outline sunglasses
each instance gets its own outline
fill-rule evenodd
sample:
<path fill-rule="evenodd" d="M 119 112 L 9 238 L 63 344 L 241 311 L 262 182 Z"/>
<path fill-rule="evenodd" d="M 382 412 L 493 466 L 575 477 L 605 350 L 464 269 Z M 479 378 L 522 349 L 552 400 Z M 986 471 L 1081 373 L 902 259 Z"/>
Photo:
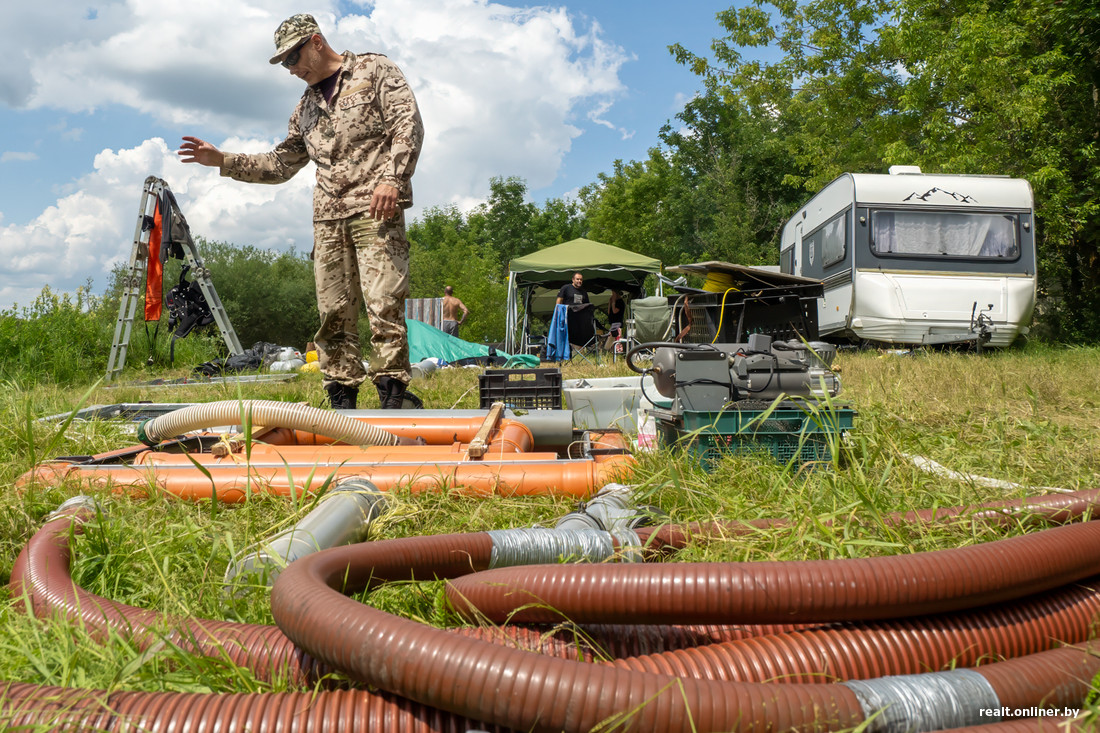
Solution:
<path fill-rule="evenodd" d="M 285 68 L 293 67 L 299 63 L 301 50 L 309 41 L 311 39 L 307 39 L 297 46 L 281 61 L 281 65 Z"/>

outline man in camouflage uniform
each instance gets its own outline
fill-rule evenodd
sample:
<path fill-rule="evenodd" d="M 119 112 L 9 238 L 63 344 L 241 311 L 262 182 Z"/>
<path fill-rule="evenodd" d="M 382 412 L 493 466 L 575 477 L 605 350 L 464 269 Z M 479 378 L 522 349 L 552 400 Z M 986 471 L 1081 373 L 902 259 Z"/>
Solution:
<path fill-rule="evenodd" d="M 368 377 L 375 383 L 383 408 L 401 408 L 411 374 L 403 304 L 409 292 L 409 247 L 405 234 L 404 210 L 412 204 L 411 180 L 423 141 L 423 126 L 414 96 L 399 68 L 381 54 L 336 53 L 326 41 L 312 15 L 298 14 L 284 21 L 274 33 L 276 52 L 269 63 L 280 63 L 308 85 L 290 119 L 287 136 L 273 151 L 261 154 L 224 153 L 201 139 L 185 136 L 178 152 L 183 161 L 219 167 L 221 174 L 244 182 L 283 183 L 312 160 L 317 168 L 314 195 L 314 270 L 321 326 L 315 337 L 326 390 L 333 408 L 355 409 L 360 384 Z M 365 302 L 370 321 L 373 352 L 369 375 L 363 368 L 357 326 L 360 303 Z"/>

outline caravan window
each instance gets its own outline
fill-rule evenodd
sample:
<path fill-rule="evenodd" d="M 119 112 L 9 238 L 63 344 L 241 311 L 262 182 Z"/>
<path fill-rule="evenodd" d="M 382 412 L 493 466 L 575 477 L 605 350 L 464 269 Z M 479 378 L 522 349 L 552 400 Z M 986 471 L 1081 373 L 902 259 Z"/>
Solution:
<path fill-rule="evenodd" d="M 827 267 L 844 259 L 846 254 L 847 211 L 830 220 L 803 240 L 809 243 L 809 252 L 814 254 L 808 259 L 812 262 L 815 257 L 820 256 L 821 260 L 821 267 Z"/>
<path fill-rule="evenodd" d="M 872 215 L 872 250 L 877 254 L 932 256 L 948 256 L 974 258 L 1016 259 L 1019 255 L 1019 243 L 1017 237 L 1017 216 L 1007 214 L 930 211 L 874 211 Z"/>

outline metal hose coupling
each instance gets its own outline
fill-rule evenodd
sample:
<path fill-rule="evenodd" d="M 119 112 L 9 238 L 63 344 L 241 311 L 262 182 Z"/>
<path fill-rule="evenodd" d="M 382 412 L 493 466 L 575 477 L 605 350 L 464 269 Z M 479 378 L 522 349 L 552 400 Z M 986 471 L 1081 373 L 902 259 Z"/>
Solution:
<path fill-rule="evenodd" d="M 637 534 L 630 530 L 620 528 L 609 531 L 590 528 L 569 529 L 555 528 L 520 528 L 504 530 L 492 530 L 488 532 L 492 542 L 489 565 L 490 569 L 525 565 L 550 564 L 565 562 L 590 562 L 597 563 L 615 559 L 632 562 L 641 560 L 641 543 Z"/>
<path fill-rule="evenodd" d="M 294 526 L 248 548 L 230 563 L 225 576 L 225 582 L 228 587 L 243 576 L 253 576 L 256 581 L 272 586 L 280 573 L 293 561 L 321 550 L 365 540 L 373 523 L 386 509 L 385 496 L 373 483 L 362 477 L 352 477 L 340 481 L 318 500 L 317 506 Z"/>
<path fill-rule="evenodd" d="M 654 512 L 649 507 L 640 512 L 633 504 L 633 488 L 622 484 L 608 483 L 594 497 L 557 521 L 554 528 L 525 528 L 488 531 L 492 541 L 490 568 L 566 562 L 602 562 L 610 560 L 637 562 L 642 560 L 640 539 L 634 529 L 651 523 Z"/>
<path fill-rule="evenodd" d="M 71 514 L 78 514 L 84 512 L 94 514 L 101 511 L 101 507 L 95 498 L 87 495 L 77 495 L 66 500 L 46 516 L 45 521 L 48 522 L 63 516 Z"/>
<path fill-rule="evenodd" d="M 579 505 L 578 509 L 562 517 L 555 526 L 560 529 L 593 529 L 611 531 L 621 529 L 633 530 L 637 528 L 654 524 L 656 520 L 665 520 L 668 516 L 655 507 L 647 506 L 639 507 L 635 505 L 633 488 L 619 483 L 608 483 L 593 498 Z"/>

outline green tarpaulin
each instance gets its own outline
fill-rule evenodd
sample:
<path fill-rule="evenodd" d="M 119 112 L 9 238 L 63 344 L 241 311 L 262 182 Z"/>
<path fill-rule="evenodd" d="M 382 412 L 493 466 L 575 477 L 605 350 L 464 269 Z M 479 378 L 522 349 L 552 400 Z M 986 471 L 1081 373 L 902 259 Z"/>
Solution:
<path fill-rule="evenodd" d="M 416 363 L 428 358 L 437 358 L 451 364 L 466 359 L 489 357 L 489 349 L 487 345 L 469 342 L 445 333 L 427 324 L 416 320 L 406 319 L 411 363 Z M 540 362 L 537 356 L 521 355 L 513 356 L 497 351 L 496 355 L 507 359 L 506 367 L 538 367 Z"/>

